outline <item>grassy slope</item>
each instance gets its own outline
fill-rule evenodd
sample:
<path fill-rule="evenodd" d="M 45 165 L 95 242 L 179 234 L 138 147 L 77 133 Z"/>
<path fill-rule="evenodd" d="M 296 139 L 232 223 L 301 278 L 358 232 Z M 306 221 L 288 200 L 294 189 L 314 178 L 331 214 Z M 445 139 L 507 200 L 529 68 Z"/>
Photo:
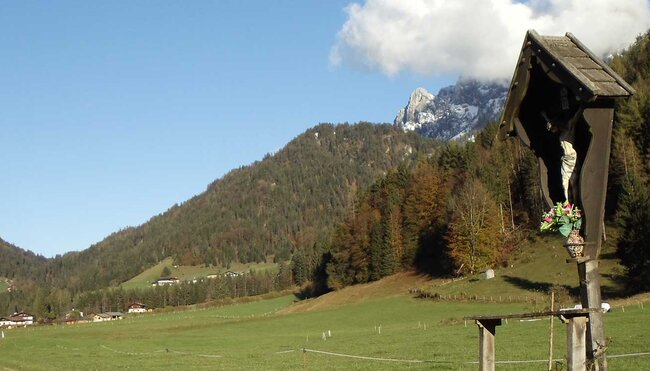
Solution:
<path fill-rule="evenodd" d="M 7 290 L 9 286 L 5 278 L 1 277 L 0 278 L 0 293 L 7 291 Z"/>
<path fill-rule="evenodd" d="M 435 281 L 421 287 L 424 291 L 449 297 L 469 296 L 480 300 L 495 301 L 548 301 L 548 291 L 553 287 L 560 287 L 564 293 L 559 298 L 563 305 L 575 301 L 579 294 L 579 284 L 576 263 L 566 263 L 568 256 L 562 245 L 564 241 L 560 238 L 555 236 L 546 236 L 530 242 L 519 251 L 514 254 L 514 258 L 507 267 L 501 267 L 495 270 L 495 278 L 486 281 L 479 275 L 452 282 L 448 280 L 443 282 Z M 611 237 L 603 246 L 600 262 L 601 284 L 604 300 L 612 301 L 620 296 L 623 288 L 618 279 L 623 271 L 614 255 L 615 247 Z M 615 230 L 607 231 L 616 234 Z M 575 296 L 569 298 L 569 293 Z"/>
<path fill-rule="evenodd" d="M 173 266 L 172 258 L 167 258 L 156 265 L 146 270 L 130 280 L 121 284 L 122 288 L 127 289 L 149 287 L 153 281 L 159 278 L 164 267 L 170 267 L 171 275 L 181 280 L 189 280 L 196 278 L 204 277 L 210 274 L 216 274 L 223 273 L 227 271 L 240 272 L 248 272 L 252 270 L 260 271 L 270 269 L 277 269 L 277 264 L 272 262 L 244 264 L 238 263 L 232 265 L 229 269 L 221 267 L 187 266 Z"/>
<path fill-rule="evenodd" d="M 384 279 L 378 283 L 348 287 L 337 293 L 331 293 L 314 300 L 307 300 L 292 307 L 289 311 L 309 311 L 341 306 L 364 301 L 370 298 L 389 297 L 415 289 L 433 294 L 438 294 L 446 299 L 464 300 L 469 298 L 473 301 L 482 302 L 518 302 L 543 308 L 549 304 L 549 290 L 558 286 L 563 293 L 556 298 L 561 305 L 578 303 L 579 285 L 575 263 L 566 263 L 568 256 L 563 247 L 563 240 L 554 236 L 547 236 L 531 242 L 526 242 L 522 249 L 514 254 L 514 258 L 508 266 L 495 269 L 495 278 L 488 280 L 478 275 L 457 280 L 441 279 L 431 279 L 411 273 L 401 273 Z M 623 271 L 614 255 L 613 237 L 603 247 L 600 264 L 603 298 L 613 304 L 625 302 L 619 297 L 623 288 L 617 279 Z M 615 229 L 607 233 L 616 234 Z"/>

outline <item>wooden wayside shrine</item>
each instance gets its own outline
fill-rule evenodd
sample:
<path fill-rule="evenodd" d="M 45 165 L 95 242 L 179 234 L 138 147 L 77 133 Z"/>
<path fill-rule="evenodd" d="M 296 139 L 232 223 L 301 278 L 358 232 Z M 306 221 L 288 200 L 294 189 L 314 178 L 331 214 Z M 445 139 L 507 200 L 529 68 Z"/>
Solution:
<path fill-rule="evenodd" d="M 593 365 L 594 370 L 605 371 L 607 367 L 605 352 L 607 347 L 601 308 L 601 292 L 598 262 L 604 231 L 604 212 L 615 99 L 628 97 L 636 92 L 603 61 L 595 55 L 570 32 L 563 36 L 542 36 L 533 30 L 528 30 L 515 69 L 500 124 L 500 137 L 517 136 L 538 157 L 542 195 L 549 207 L 559 202 L 569 201 L 583 210 L 583 221 L 580 235 L 584 237 L 584 256 L 569 261 L 577 264 L 582 308 L 599 308 L 575 312 L 549 312 L 544 314 L 568 318 L 570 338 L 573 347 L 569 353 L 573 369 L 579 370 L 578 363 Z M 481 330 L 481 370 L 493 370 L 494 351 L 489 349 L 494 340 L 496 327 L 502 318 L 520 318 L 538 314 L 522 314 L 518 317 L 500 316 L 473 316 Z M 585 346 L 580 345 L 584 337 Z M 573 163 L 569 168 L 567 162 Z"/>

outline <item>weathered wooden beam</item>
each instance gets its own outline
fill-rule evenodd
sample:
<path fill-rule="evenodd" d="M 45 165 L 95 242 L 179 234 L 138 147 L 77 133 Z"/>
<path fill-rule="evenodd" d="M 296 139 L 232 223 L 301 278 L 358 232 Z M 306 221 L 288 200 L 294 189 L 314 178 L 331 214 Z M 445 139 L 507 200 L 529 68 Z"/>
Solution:
<path fill-rule="evenodd" d="M 567 322 L 567 367 L 568 371 L 585 371 L 587 358 L 586 355 L 586 339 L 587 317 L 575 317 L 569 319 Z"/>
<path fill-rule="evenodd" d="M 593 369 L 599 371 L 607 371 L 607 365 L 605 351 L 607 346 L 604 331 L 604 324 L 602 311 L 589 314 L 589 322 L 587 334 L 587 341 L 586 352 L 589 362 L 594 364 Z M 578 265 L 578 269 L 581 291 L 581 300 L 583 306 L 601 307 L 600 277 L 597 260 L 590 260 Z"/>
<path fill-rule="evenodd" d="M 495 344 L 496 326 L 500 326 L 502 322 L 501 319 L 484 319 L 475 321 L 479 329 L 479 359 L 480 357 L 479 366 L 479 371 L 495 371 Z"/>
<path fill-rule="evenodd" d="M 613 111 L 613 101 L 604 101 L 593 107 L 589 107 L 584 110 L 583 116 L 589 127 L 591 138 L 589 148 L 583 166 L 580 183 L 584 185 L 581 189 L 581 199 L 585 218 L 584 222 L 585 242 L 585 256 L 591 259 L 577 264 L 579 277 L 582 307 L 601 308 L 601 294 L 599 264 L 598 259 L 602 243 L 604 214 L 611 138 L 612 134 Z M 607 371 L 607 365 L 605 351 L 607 347 L 602 313 L 591 313 L 589 317 L 587 336 L 587 347 L 586 351 L 589 363 L 593 363 L 593 369 L 597 371 Z"/>
<path fill-rule="evenodd" d="M 590 313 L 601 312 L 603 311 L 600 307 L 596 307 L 592 308 L 571 309 L 548 311 L 536 312 L 519 313 L 499 314 L 481 315 L 471 316 L 467 316 L 462 319 L 467 320 L 472 320 L 485 322 L 491 320 L 514 319 L 545 318 L 551 316 L 561 316 L 565 318 L 570 318 L 578 316 L 587 317 Z"/>

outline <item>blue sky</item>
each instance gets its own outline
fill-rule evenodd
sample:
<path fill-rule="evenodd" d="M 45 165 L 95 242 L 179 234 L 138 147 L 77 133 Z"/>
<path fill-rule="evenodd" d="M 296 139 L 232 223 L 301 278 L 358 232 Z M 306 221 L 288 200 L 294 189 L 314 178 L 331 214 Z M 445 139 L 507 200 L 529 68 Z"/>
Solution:
<path fill-rule="evenodd" d="M 416 86 L 434 87 L 454 82 L 455 78 L 406 75 L 398 78 L 329 64 L 329 52 L 346 17 L 344 1 L 224 1 L 123 1 L 2 1 L 0 10 L 0 238 L 18 246 L 47 256 L 86 248 L 121 228 L 137 225 L 202 191 L 208 184 L 230 170 L 262 158 L 265 153 L 276 151 L 308 128 L 322 122 L 390 122 Z"/>
<path fill-rule="evenodd" d="M 649 0 L 575 0 L 555 1 L 475 0 L 440 2 L 423 0 L 341 1 L 337 0 L 91 1 L 43 1 L 3 0 L 0 5 L 0 239 L 46 256 L 84 249 L 124 227 L 140 225 L 153 216 L 204 191 L 206 186 L 232 169 L 246 165 L 278 149 L 310 127 L 322 122 L 391 122 L 414 89 L 422 85 L 434 93 L 463 76 L 485 79 L 508 79 L 526 29 L 534 28 L 543 33 L 560 34 L 571 31 L 601 54 L 628 45 L 638 33 L 650 27 Z"/>

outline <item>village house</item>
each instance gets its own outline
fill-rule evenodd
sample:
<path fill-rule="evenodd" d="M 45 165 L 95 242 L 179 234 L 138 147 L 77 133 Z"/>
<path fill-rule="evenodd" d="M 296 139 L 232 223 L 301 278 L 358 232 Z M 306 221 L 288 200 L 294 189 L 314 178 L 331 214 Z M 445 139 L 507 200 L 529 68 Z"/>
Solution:
<path fill-rule="evenodd" d="M 92 321 L 95 322 L 101 322 L 115 320 L 122 319 L 124 315 L 123 313 L 119 312 L 106 312 L 104 313 L 94 314 L 92 317 Z"/>
<path fill-rule="evenodd" d="M 91 319 L 84 316 L 84 312 L 76 310 L 77 309 L 72 309 L 72 310 L 66 313 L 63 321 L 65 324 L 69 324 L 86 323 L 91 321 Z"/>
<path fill-rule="evenodd" d="M 92 317 L 92 321 L 94 322 L 98 322 L 109 321 L 111 317 L 104 313 L 99 313 L 97 314 L 93 314 Z"/>
<path fill-rule="evenodd" d="M 156 280 L 157 281 L 152 282 L 152 286 L 157 286 L 172 285 L 177 284 L 180 282 L 178 278 L 174 277 L 162 277 Z"/>
<path fill-rule="evenodd" d="M 135 302 L 128 305 L 128 313 L 143 313 L 147 312 L 147 310 L 145 304 L 137 302 Z"/>
<path fill-rule="evenodd" d="M 108 314 L 110 316 L 111 320 L 119 320 L 123 319 L 124 315 L 122 312 L 106 312 L 106 314 Z"/>
<path fill-rule="evenodd" d="M 0 327 L 5 327 L 9 328 L 16 327 L 25 327 L 29 325 L 33 325 L 34 321 L 34 316 L 23 312 L 16 312 L 8 317 L 0 318 Z"/>
<path fill-rule="evenodd" d="M 79 319 L 84 317 L 84 312 L 74 309 L 71 310 L 65 314 L 65 318 L 66 320 L 70 320 Z"/>

